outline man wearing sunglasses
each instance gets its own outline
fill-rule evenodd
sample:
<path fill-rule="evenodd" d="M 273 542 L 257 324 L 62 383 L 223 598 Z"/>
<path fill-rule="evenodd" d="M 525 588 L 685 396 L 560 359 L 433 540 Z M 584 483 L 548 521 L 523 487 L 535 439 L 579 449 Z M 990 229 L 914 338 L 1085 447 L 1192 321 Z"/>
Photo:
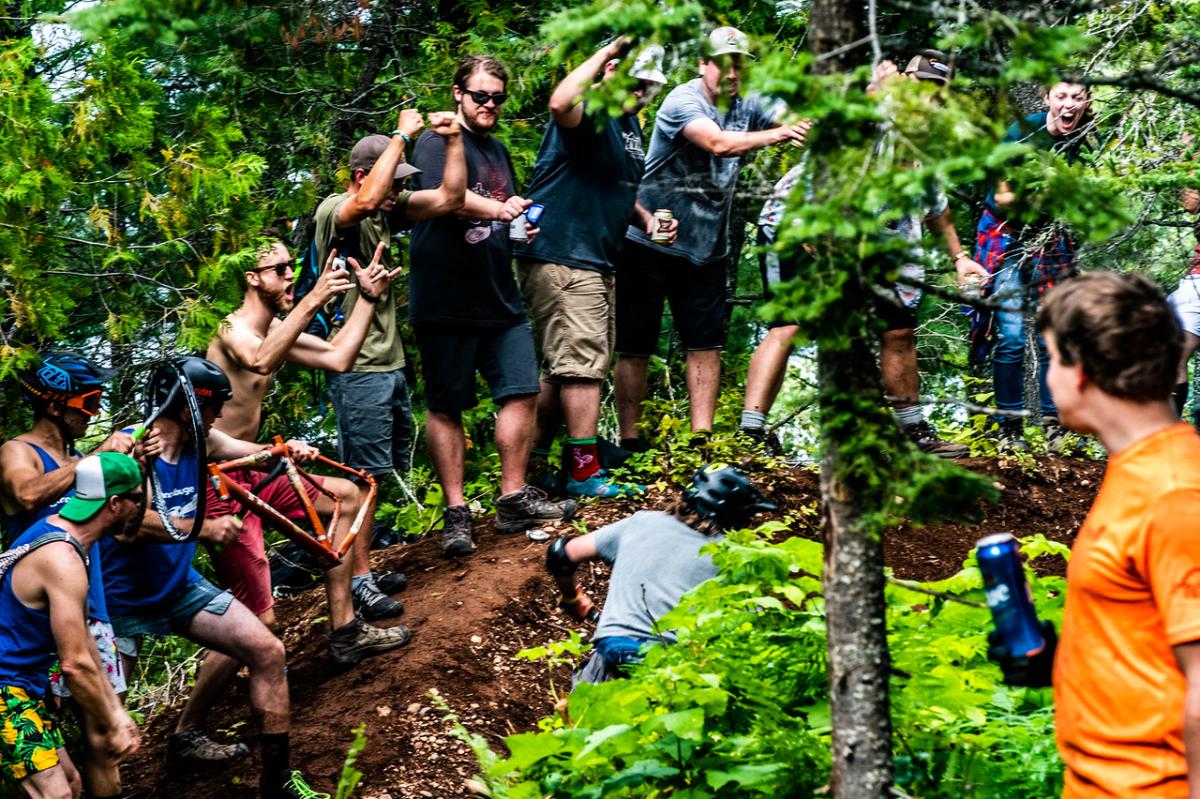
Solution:
<path fill-rule="evenodd" d="M 809 123 L 780 124 L 786 108 L 761 96 L 740 97 L 740 80 L 745 60 L 751 55 L 749 37 L 733 27 L 720 27 L 707 37 L 698 77 L 673 89 L 658 110 L 638 199 L 646 209 L 669 209 L 679 221 L 679 239 L 671 246 L 653 242 L 643 225 L 631 225 L 617 274 L 615 391 L 623 447 L 637 451 L 646 449 L 636 428 L 641 419 L 649 357 L 657 352 L 664 302 L 670 302 L 674 323 L 687 354 L 687 378 L 692 432 L 711 432 L 715 412 L 725 334 L 726 262 L 728 254 L 728 224 L 735 187 L 744 156 L 768 146 L 785 142 L 804 144 Z"/>
<path fill-rule="evenodd" d="M 640 487 L 613 482 L 600 467 L 597 436 L 602 384 L 610 368 L 613 348 L 615 271 L 627 226 L 632 223 L 652 232 L 656 222 L 652 212 L 636 201 L 645 161 L 641 128 L 636 115 L 667 81 L 662 70 L 663 47 L 654 44 L 642 50 L 626 69 L 635 83 L 625 100 L 623 116 L 610 117 L 605 106 L 582 103 L 582 97 L 600 71 L 605 82 L 621 75 L 620 62 L 631 41 L 622 36 L 576 67 L 558 86 L 550 97 L 551 120 L 546 129 L 528 194 L 552 210 L 536 242 L 517 248 L 519 280 L 535 327 L 543 359 L 543 374 L 538 404 L 538 436 L 534 446 L 535 471 L 545 471 L 549 449 L 565 416 L 567 439 L 562 458 L 566 493 L 578 496 L 617 497 L 638 493 Z M 677 221 L 671 220 L 669 236 L 674 239 Z"/>
<path fill-rule="evenodd" d="M 507 70 L 491 56 L 470 56 L 458 63 L 452 87 L 462 134 L 470 188 L 460 209 L 416 223 L 411 240 L 410 315 L 421 356 L 429 409 L 426 421 L 429 447 L 447 502 L 442 544 L 445 555 L 462 556 L 474 551 L 471 517 L 463 492 L 465 441 L 462 412 L 476 406 L 476 371 L 483 374 L 499 409 L 494 432 L 502 470 L 496 524 L 497 532 L 519 532 L 544 520 L 566 519 L 574 512 L 575 502 L 555 503 L 524 482 L 535 424 L 539 376 L 532 335 L 513 272 L 509 224 L 532 203 L 517 195 L 512 165 L 507 149 L 493 135 L 506 95 Z M 419 187 L 432 190 L 450 152 L 444 142 L 426 132 L 417 143 L 412 160 L 424 171 L 415 178 Z M 529 225 L 528 238 L 535 239 L 539 228 Z"/>
<path fill-rule="evenodd" d="M 80 775 L 65 748 L 62 733 L 47 715 L 44 699 L 48 686 L 48 672 L 56 659 L 78 705 L 82 708 L 90 763 L 102 762 L 113 770 L 139 747 L 138 729 L 125 710 L 98 660 L 86 621 L 92 594 L 89 562 L 100 548 L 93 545 L 106 536 L 128 541 L 136 530 L 144 511 L 143 477 L 137 462 L 127 455 L 109 451 L 82 459 L 73 470 L 73 495 L 58 512 L 32 525 L 18 537 L 0 570 L 0 768 L 30 796 L 80 796 Z M 104 787 L 88 781 L 88 797 L 114 799 L 122 794 L 119 781 Z"/>

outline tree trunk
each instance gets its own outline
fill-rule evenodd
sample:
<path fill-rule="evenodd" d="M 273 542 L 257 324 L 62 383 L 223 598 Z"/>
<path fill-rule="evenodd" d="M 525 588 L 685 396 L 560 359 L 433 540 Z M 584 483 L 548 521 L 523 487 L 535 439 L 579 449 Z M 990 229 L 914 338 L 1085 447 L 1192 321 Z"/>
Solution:
<path fill-rule="evenodd" d="M 823 579 L 826 611 L 832 733 L 831 794 L 838 799 L 887 799 L 892 784 L 891 727 L 888 690 L 889 662 L 886 634 L 882 537 L 873 521 L 882 492 L 872 482 L 858 437 L 872 430 L 895 430 L 883 400 L 869 329 L 864 316 L 870 305 L 870 289 L 860 276 L 846 282 L 841 303 L 828 310 L 842 320 L 819 346 L 818 365 L 821 390 L 822 464 L 821 482 L 824 507 L 825 558 Z M 862 4 L 853 0 L 812 0 L 808 34 L 814 55 L 832 54 L 817 63 L 820 73 L 845 72 L 863 61 L 865 47 L 848 47 L 863 38 Z M 842 256 L 846 268 L 855 269 L 852 259 Z M 820 152 L 813 152 L 819 168 Z"/>

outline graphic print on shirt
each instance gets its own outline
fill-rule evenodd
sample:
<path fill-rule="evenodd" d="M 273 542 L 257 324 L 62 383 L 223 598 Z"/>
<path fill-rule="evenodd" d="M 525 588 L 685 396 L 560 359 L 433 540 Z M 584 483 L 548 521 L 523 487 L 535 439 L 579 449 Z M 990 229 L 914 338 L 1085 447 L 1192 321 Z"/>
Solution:
<path fill-rule="evenodd" d="M 487 162 L 481 167 L 478 181 L 471 188 L 472 192 L 480 196 L 501 202 L 505 202 L 510 197 L 505 190 L 507 183 L 507 166 L 496 162 Z M 472 220 L 464 235 L 466 242 L 473 245 L 484 241 L 490 237 L 496 225 L 507 227 L 506 223 L 489 220 Z"/>
<path fill-rule="evenodd" d="M 645 157 L 642 140 L 639 133 L 631 132 L 625 132 L 621 134 L 626 152 L 635 160 L 644 163 Z"/>

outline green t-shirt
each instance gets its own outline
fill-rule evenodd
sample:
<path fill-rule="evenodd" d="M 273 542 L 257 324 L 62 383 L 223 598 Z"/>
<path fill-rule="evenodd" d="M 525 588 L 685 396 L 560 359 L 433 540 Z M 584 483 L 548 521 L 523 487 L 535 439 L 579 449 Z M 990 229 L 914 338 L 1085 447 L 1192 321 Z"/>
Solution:
<path fill-rule="evenodd" d="M 352 256 L 363 266 L 369 263 L 378 244 L 382 241 L 386 245 L 381 260 L 388 268 L 392 268 L 390 251 L 392 235 L 384 213 L 378 212 L 350 228 L 336 229 L 336 221 L 339 208 L 350 198 L 350 194 L 342 193 L 327 197 L 320 205 L 315 214 L 316 240 L 319 264 L 323 265 L 331 249 L 337 247 L 339 256 Z M 377 307 L 361 349 L 352 368 L 353 372 L 380 372 L 397 370 L 404 366 L 405 358 L 398 327 L 395 285 L 388 287 Z M 353 286 L 344 296 L 342 306 L 344 318 L 349 318 L 358 299 L 358 288 Z M 397 198 L 396 208 L 401 214 L 412 192 L 402 192 Z M 355 276 L 352 268 L 350 274 L 353 281 Z"/>

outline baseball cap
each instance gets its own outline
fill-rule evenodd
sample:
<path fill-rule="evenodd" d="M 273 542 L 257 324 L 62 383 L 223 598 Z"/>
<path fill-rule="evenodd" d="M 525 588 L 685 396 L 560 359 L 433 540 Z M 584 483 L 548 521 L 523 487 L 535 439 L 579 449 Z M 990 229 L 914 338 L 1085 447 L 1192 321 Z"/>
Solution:
<path fill-rule="evenodd" d="M 651 44 L 640 51 L 634 61 L 629 73 L 635 79 L 662 84 L 666 84 L 667 80 L 662 68 L 665 51 L 661 45 Z"/>
<path fill-rule="evenodd" d="M 911 58 L 904 70 L 904 74 L 910 74 L 918 79 L 947 84 L 954 75 L 954 69 L 947 61 L 945 55 L 939 51 L 933 50 L 924 50 Z"/>
<path fill-rule="evenodd" d="M 349 167 L 352 174 L 360 169 L 368 173 L 390 144 L 390 137 L 380 134 L 374 134 L 360 139 L 351 150 Z M 397 165 L 393 180 L 399 180 L 422 171 L 402 159 Z"/>
<path fill-rule="evenodd" d="M 86 522 L 98 512 L 107 498 L 129 492 L 142 487 L 142 474 L 137 462 L 130 456 L 114 452 L 104 452 L 83 459 L 77 464 L 75 474 L 75 492 L 59 512 L 62 517 L 74 522 Z"/>
<path fill-rule="evenodd" d="M 712 31 L 709 35 L 706 42 L 706 56 L 713 57 L 729 54 L 751 55 L 750 50 L 750 41 L 746 34 L 731 26 L 722 26 Z"/>

